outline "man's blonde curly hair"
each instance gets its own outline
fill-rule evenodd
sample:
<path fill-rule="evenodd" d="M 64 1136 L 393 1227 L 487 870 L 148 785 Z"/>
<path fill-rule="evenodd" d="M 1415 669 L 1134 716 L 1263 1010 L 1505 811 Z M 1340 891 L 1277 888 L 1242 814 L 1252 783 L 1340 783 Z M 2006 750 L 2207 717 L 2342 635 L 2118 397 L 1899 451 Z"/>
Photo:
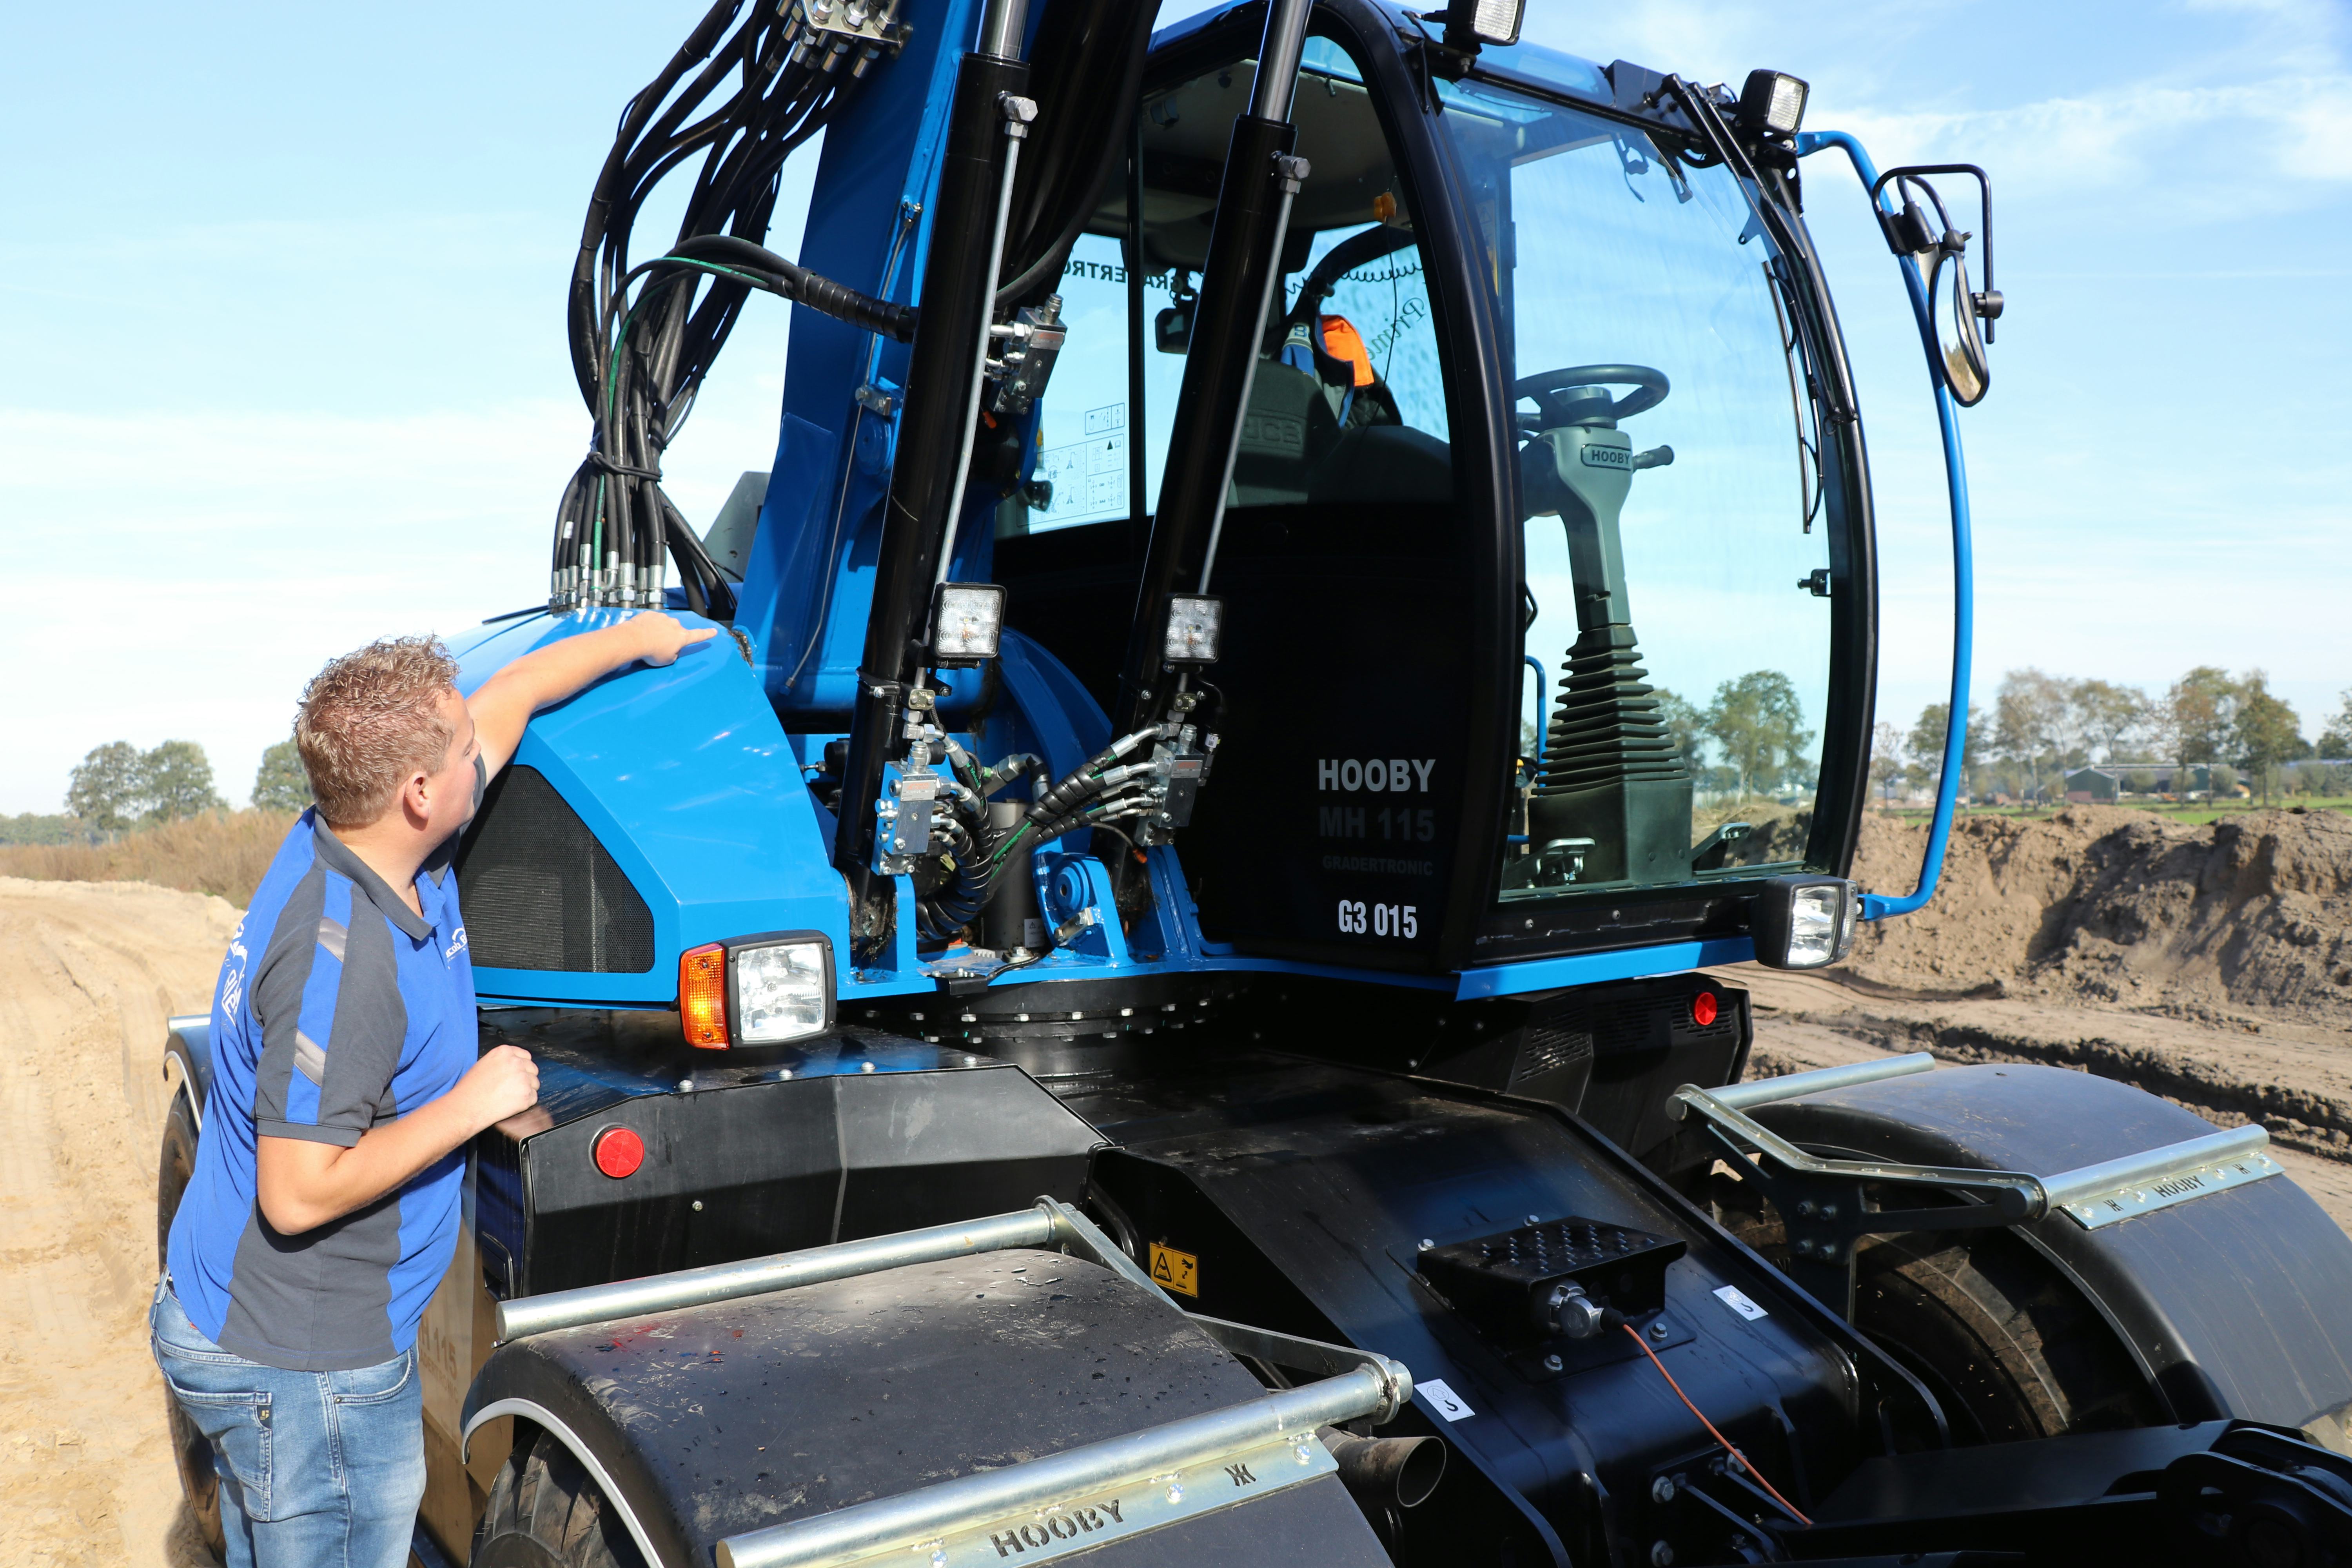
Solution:
<path fill-rule="evenodd" d="M 374 824 L 391 808 L 403 783 L 415 772 L 438 772 L 457 734 L 439 709 L 441 695 L 453 688 L 458 666 L 437 638 L 425 636 L 382 639 L 331 661 L 307 685 L 300 699 L 294 735 L 320 817 L 331 827 L 354 828 Z"/>

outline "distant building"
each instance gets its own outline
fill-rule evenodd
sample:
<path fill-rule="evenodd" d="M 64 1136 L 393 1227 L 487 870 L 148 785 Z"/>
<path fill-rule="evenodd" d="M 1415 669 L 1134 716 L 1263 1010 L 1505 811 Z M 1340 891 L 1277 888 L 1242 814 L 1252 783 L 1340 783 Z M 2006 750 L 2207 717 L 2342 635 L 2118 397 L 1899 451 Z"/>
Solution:
<path fill-rule="evenodd" d="M 2149 763 L 2110 764 L 2070 770 L 2064 777 L 2066 801 L 2079 804 L 2113 803 L 2125 794 L 2189 795 L 2210 794 L 2210 768 L 2203 764 L 2189 765 L 2185 771 L 2185 789 L 2176 788 L 2175 774 L 2179 771 L 2171 763 Z M 2134 788 L 2132 783 L 2138 774 L 2148 774 L 2153 786 L 2144 791 Z"/>
<path fill-rule="evenodd" d="M 2064 780 L 2064 800 L 2074 804 L 2112 803 L 2118 797 L 2119 784 L 2113 770 L 2100 767 L 2085 767 L 2067 772 Z"/>

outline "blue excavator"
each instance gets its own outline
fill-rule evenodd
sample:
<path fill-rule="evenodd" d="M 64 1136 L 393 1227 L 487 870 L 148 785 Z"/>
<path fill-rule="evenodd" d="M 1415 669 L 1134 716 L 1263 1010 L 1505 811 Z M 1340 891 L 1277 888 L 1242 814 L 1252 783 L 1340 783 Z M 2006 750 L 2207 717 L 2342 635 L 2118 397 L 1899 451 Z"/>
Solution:
<path fill-rule="evenodd" d="M 1958 414 L 1986 395 L 1994 320 L 1990 182 L 1969 165 L 1878 169 L 1853 136 L 1806 128 L 1806 81 L 1760 68 L 1735 89 L 1522 41 L 1523 0 L 1243 0 L 1154 31 L 1154 6 L 1089 0 L 720 0 L 624 112 L 589 205 L 566 317 L 591 441 L 557 508 L 548 601 L 453 639 L 469 683 L 530 648 L 656 607 L 722 630 L 670 668 L 627 669 L 536 718 L 467 834 L 457 865 L 486 1046 L 522 1044 L 541 1061 L 541 1105 L 470 1150 L 463 1239 L 420 1333 L 430 1482 L 415 1548 L 425 1568 L 1136 1564 L 2352 1563 L 2352 1245 L 2245 1128 L 2088 1074 L 1906 1057 L 1754 1079 L 1742 964 L 1818 969 L 1932 896 L 1959 780 L 1955 721 L 1916 888 L 1864 889 L 1850 877 L 1866 792 L 1880 591 L 1862 411 L 1806 200 L 1864 204 L 1914 315 L 1948 464 L 1958 627 L 1949 713 L 1967 714 L 1969 558 Z M 663 460 L 742 312 L 792 311 L 777 447 L 698 528 L 664 493 Z M 211 1026 L 174 1020 L 160 1200 L 167 1226 L 203 1132 Z M 815 165 L 799 257 L 766 246 L 793 155 Z M 177 1431 L 189 1504 L 217 1531 L 210 1456 Z M 635 232 L 684 194 L 673 240 Z"/>

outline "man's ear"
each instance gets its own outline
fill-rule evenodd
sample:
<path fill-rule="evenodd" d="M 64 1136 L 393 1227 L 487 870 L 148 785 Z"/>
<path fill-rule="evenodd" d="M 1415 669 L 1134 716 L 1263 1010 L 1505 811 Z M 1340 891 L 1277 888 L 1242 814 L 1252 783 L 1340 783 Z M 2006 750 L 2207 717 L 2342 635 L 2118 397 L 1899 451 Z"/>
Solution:
<path fill-rule="evenodd" d="M 431 776 L 420 771 L 412 773 L 403 784 L 400 796 L 401 807 L 414 825 L 421 828 L 431 820 Z"/>

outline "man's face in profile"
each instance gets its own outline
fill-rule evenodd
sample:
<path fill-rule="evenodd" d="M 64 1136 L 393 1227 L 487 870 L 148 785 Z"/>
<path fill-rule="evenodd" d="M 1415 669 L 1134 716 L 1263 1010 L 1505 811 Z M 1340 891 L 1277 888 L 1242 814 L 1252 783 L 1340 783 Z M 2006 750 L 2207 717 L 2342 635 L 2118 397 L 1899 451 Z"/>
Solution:
<path fill-rule="evenodd" d="M 441 716 L 453 728 L 454 737 L 440 767 L 427 778 L 428 826 L 436 846 L 469 824 L 478 805 L 479 745 L 475 722 L 465 703 L 454 689 L 446 689 L 439 698 Z"/>

